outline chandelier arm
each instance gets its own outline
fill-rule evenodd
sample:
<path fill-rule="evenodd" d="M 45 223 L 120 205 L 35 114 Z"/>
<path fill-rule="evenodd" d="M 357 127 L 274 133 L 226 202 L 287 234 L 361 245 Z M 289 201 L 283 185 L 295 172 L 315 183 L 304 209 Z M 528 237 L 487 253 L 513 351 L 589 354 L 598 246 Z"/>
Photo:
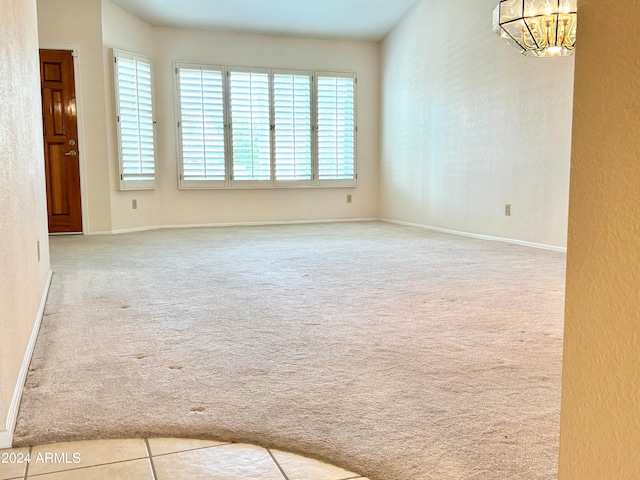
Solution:
<path fill-rule="evenodd" d="M 558 5 L 556 8 L 556 40 L 555 44 L 558 45 L 563 45 L 557 40 L 560 40 L 559 33 L 560 35 L 560 0 L 558 0 Z"/>
<path fill-rule="evenodd" d="M 555 3 L 557 3 L 556 8 L 556 14 L 554 15 L 556 19 L 556 40 L 555 44 L 558 45 L 558 41 L 559 39 L 558 35 L 560 32 L 560 0 L 559 0 Z"/>

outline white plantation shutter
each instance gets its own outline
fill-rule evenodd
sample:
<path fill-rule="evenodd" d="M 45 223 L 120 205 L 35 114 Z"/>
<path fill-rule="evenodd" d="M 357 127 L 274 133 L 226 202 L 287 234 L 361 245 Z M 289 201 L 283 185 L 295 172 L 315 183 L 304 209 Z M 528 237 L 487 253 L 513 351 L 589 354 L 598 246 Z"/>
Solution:
<path fill-rule="evenodd" d="M 334 181 L 355 183 L 355 76 L 351 74 L 339 74 L 319 73 L 317 79 L 317 115 L 318 169 L 319 181 Z"/>
<path fill-rule="evenodd" d="M 114 50 L 114 64 L 117 129 L 121 180 L 120 185 L 121 189 L 136 189 L 155 188 L 156 182 L 155 140 L 152 65 L 150 59 L 137 55 Z"/>
<path fill-rule="evenodd" d="M 269 182 L 271 178 L 271 147 L 270 114 L 269 73 L 265 70 L 242 70 L 238 69 L 230 71 L 229 77 L 232 148 L 233 182 L 239 182 L 248 181 Z"/>
<path fill-rule="evenodd" d="M 273 103 L 275 126 L 274 140 L 275 146 L 275 167 L 276 181 L 306 181 L 308 185 L 312 179 L 311 91 L 311 72 L 292 73 L 279 71 L 273 74 Z"/>
<path fill-rule="evenodd" d="M 179 123 L 182 173 L 181 186 L 203 186 L 197 182 L 207 181 L 207 186 L 225 185 L 226 179 L 224 81 L 223 67 L 202 67 L 184 64 L 176 64 L 179 105 Z"/>
<path fill-rule="evenodd" d="M 176 82 L 176 107 L 178 111 L 180 188 L 325 187 L 356 186 L 356 93 L 357 81 L 355 73 L 341 73 L 216 66 L 175 62 Z"/>

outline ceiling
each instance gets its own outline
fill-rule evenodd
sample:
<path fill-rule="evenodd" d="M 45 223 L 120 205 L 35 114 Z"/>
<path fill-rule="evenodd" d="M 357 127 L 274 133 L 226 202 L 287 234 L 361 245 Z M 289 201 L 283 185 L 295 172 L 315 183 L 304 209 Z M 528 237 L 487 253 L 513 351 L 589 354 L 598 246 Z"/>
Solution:
<path fill-rule="evenodd" d="M 180 27 L 249 33 L 320 38 L 330 38 L 375 41 L 382 39 L 393 27 L 419 0 L 111 0 L 116 4 L 154 26 Z"/>

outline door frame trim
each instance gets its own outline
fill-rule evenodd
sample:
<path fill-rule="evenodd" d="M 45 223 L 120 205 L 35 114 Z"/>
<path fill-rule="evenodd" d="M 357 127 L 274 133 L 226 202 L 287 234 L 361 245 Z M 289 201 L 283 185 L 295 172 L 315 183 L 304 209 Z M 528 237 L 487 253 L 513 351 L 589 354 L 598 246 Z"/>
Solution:
<path fill-rule="evenodd" d="M 38 48 L 49 50 L 60 50 L 71 51 L 73 56 L 74 74 L 74 87 L 76 102 L 76 109 L 78 140 L 78 148 L 80 160 L 79 164 L 81 205 L 82 221 L 82 234 L 86 235 L 88 230 L 88 211 L 87 204 L 86 171 L 86 153 L 84 135 L 84 124 L 82 95 L 80 86 L 82 86 L 80 66 L 80 46 L 76 44 L 50 43 L 41 43 Z"/>

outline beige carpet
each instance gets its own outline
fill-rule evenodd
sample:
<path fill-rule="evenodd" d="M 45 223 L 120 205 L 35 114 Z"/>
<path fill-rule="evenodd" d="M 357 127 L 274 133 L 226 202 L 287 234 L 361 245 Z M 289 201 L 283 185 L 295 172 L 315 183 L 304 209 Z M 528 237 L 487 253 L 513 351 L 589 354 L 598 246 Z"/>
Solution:
<path fill-rule="evenodd" d="M 167 230 L 112 236 L 51 238 L 54 279 L 21 406 L 15 437 L 17 446 L 78 439 L 183 436 L 252 443 L 311 456 L 379 480 L 435 479 L 528 480 L 556 478 L 559 422 L 564 270 L 564 254 L 434 233 L 378 222 L 342 224 Z"/>

